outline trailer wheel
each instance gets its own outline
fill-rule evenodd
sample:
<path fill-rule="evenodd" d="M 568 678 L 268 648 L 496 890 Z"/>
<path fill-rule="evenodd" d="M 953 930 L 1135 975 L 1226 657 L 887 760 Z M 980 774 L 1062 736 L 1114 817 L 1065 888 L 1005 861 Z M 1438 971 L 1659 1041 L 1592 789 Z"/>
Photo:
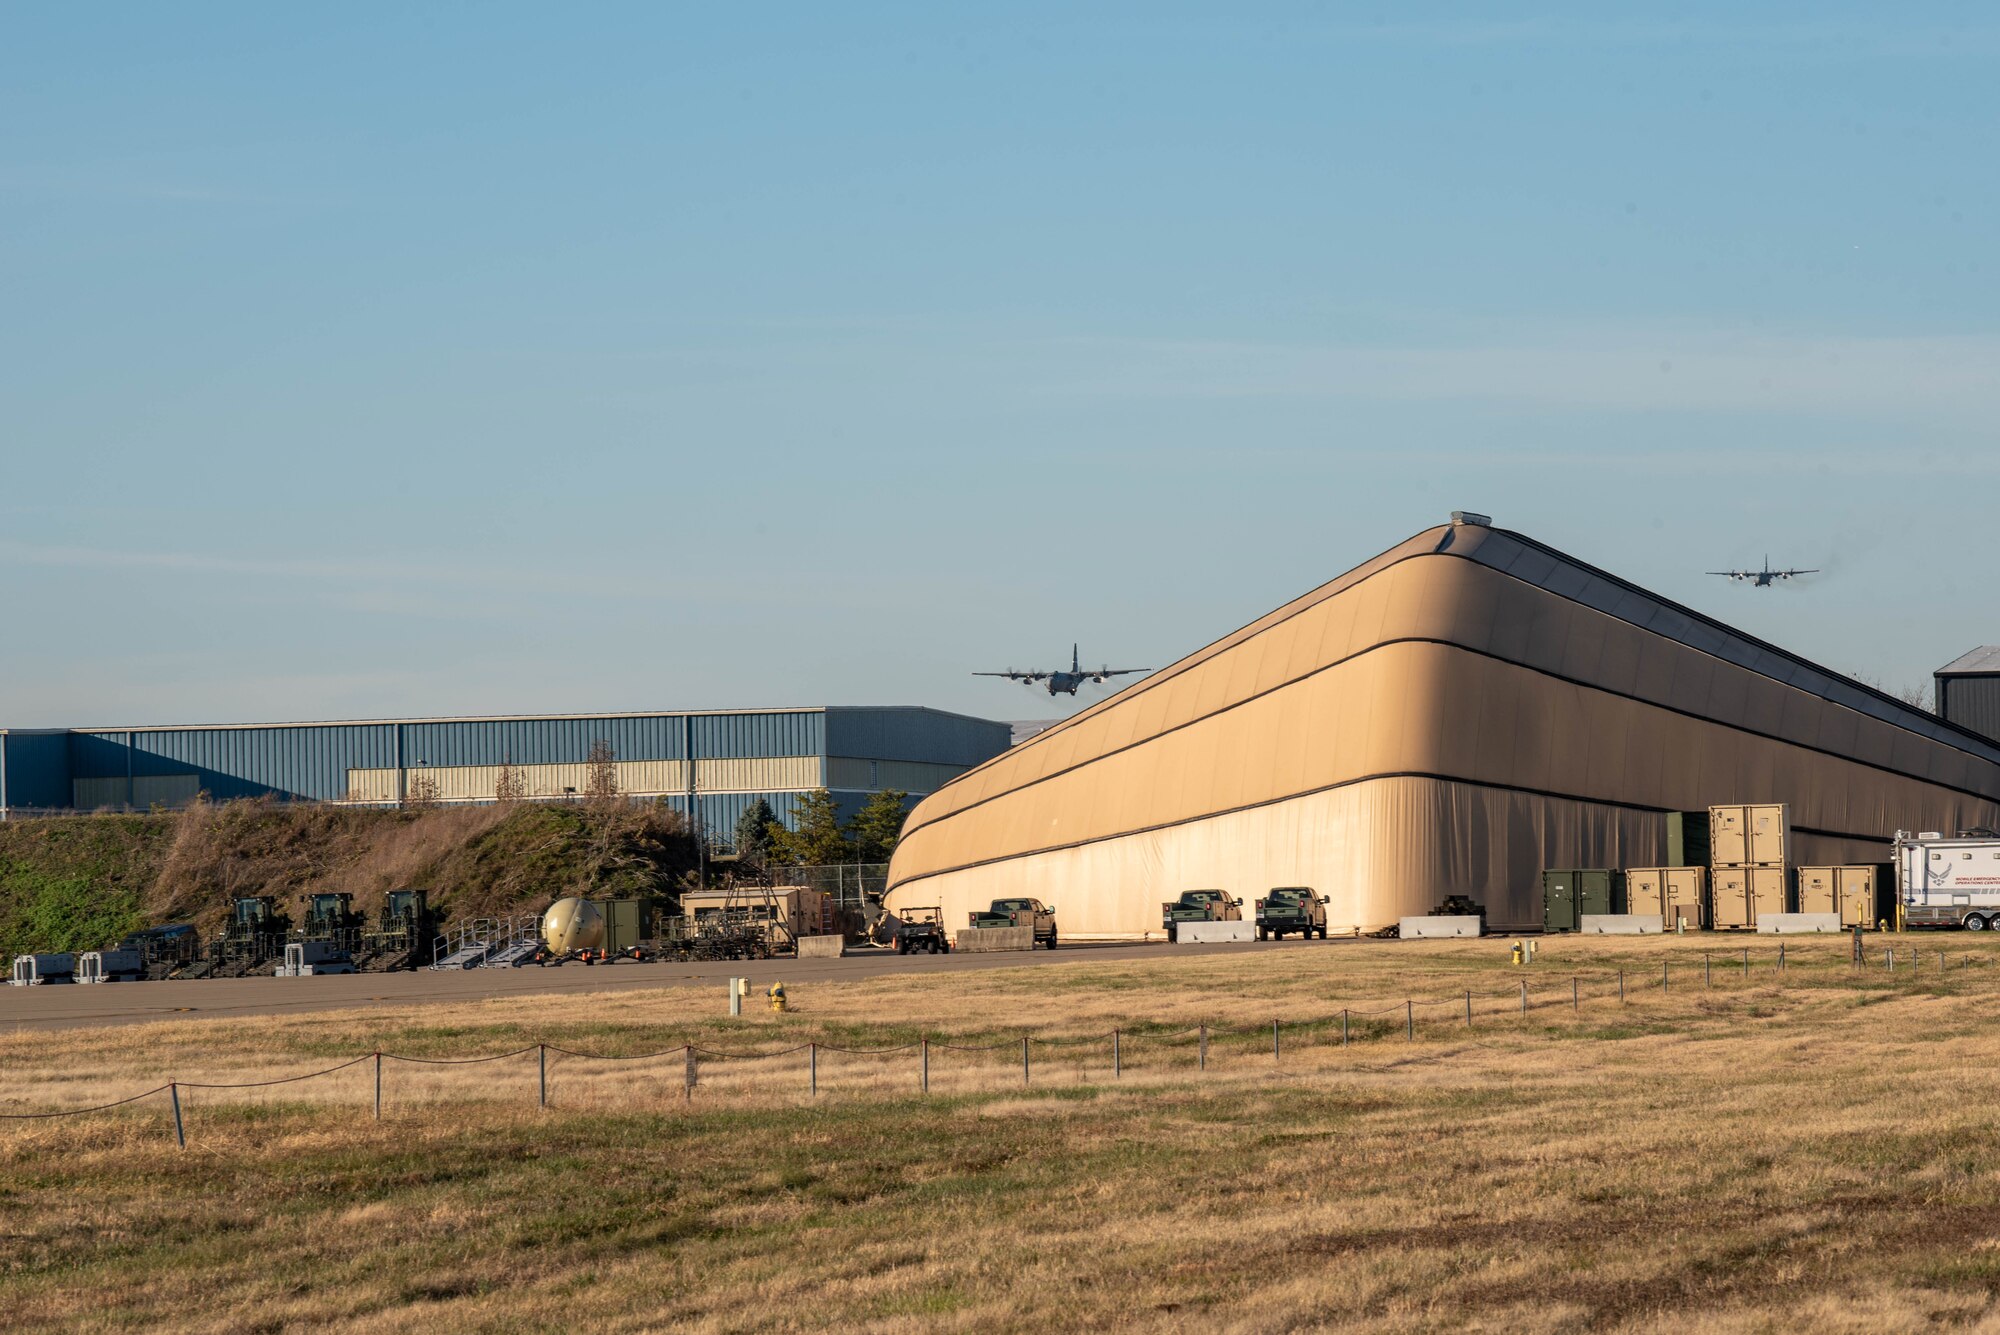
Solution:
<path fill-rule="evenodd" d="M 1963 927 L 1969 931 L 1985 931 L 1989 925 L 1987 918 L 1977 913 L 1970 913 L 1963 920 Z"/>

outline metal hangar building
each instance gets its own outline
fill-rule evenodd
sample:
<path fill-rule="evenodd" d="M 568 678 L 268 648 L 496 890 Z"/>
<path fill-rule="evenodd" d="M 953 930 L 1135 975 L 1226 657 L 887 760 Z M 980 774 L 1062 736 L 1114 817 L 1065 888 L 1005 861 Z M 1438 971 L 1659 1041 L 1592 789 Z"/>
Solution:
<path fill-rule="evenodd" d="M 1064 936 L 1134 936 L 1160 929 L 1160 904 L 1189 889 L 1216 887 L 1248 900 L 1278 885 L 1312 885 L 1328 896 L 1329 928 L 1375 930 L 1462 893 L 1483 904 L 1494 928 L 1539 927 L 1543 868 L 1658 866 L 1667 858 L 1667 813 L 1730 803 L 1788 803 L 1800 865 L 1880 862 L 1895 830 L 2000 828 L 2000 744 L 1754 638 L 1473 515 L 1451 523 L 1425 532 L 953 780 L 914 808 L 890 868 L 890 906 L 942 905 L 949 920 L 1000 895 L 1035 895 L 1058 908 Z"/>
<path fill-rule="evenodd" d="M 390 806 L 407 800 L 413 782 L 442 802 L 491 801 L 504 767 L 516 771 L 530 797 L 559 798 L 587 791 L 590 752 L 599 741 L 609 746 L 621 793 L 662 799 L 726 838 L 744 809 L 763 797 L 788 824 L 800 794 L 825 786 L 847 816 L 874 792 L 895 789 L 922 796 L 1009 747 L 1010 725 L 923 707 L 826 707 L 758 710 L 412 719 L 280 724 L 0 730 L 0 813 L 18 815 L 47 810 L 142 810 L 183 805 L 201 792 L 216 800 L 248 797 Z"/>

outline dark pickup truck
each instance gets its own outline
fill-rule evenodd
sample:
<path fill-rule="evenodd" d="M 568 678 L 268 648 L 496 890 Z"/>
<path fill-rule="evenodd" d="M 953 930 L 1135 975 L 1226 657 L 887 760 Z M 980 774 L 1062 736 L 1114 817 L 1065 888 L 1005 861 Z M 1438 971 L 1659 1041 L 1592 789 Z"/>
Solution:
<path fill-rule="evenodd" d="M 1028 926 L 1033 928 L 1032 943 L 1054 949 L 1058 944 L 1058 932 L 1054 910 L 1034 898 L 1006 898 L 993 900 L 988 910 L 971 912 L 968 923 L 973 929 Z"/>
<path fill-rule="evenodd" d="M 1258 940 L 1281 939 L 1288 933 L 1297 932 L 1303 940 L 1317 935 L 1321 940 L 1326 938 L 1326 911 L 1327 897 L 1318 895 L 1311 887 L 1280 887 L 1269 890 L 1266 896 L 1255 900 L 1255 920 Z"/>
<path fill-rule="evenodd" d="M 1241 902 L 1225 891 L 1217 889 L 1199 889 L 1183 892 L 1177 901 L 1163 903 L 1163 924 L 1170 942 L 1178 942 L 1178 924 L 1185 922 L 1241 921 Z"/>

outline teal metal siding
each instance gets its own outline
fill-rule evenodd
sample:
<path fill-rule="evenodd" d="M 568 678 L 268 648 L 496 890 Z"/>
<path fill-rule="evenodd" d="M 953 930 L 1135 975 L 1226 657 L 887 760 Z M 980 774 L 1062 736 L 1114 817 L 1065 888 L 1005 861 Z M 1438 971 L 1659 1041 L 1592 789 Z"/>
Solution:
<path fill-rule="evenodd" d="M 971 767 L 983 763 L 1010 748 L 1012 725 L 922 708 L 874 708 L 830 707 L 826 712 L 826 755 L 842 757 L 915 761 Z"/>
<path fill-rule="evenodd" d="M 0 732 L 0 808 L 61 808 L 70 806 L 71 790 L 67 734 L 59 731 Z"/>
<path fill-rule="evenodd" d="M 912 760 L 968 767 L 1007 749 L 1009 725 L 911 707 L 594 717 L 355 722 L 220 728 L 173 728 L 8 734 L 7 800 L 17 806 L 30 804 L 20 793 L 33 792 L 36 806 L 71 806 L 74 779 L 131 779 L 190 774 L 214 800 L 261 796 L 295 800 L 341 800 L 347 794 L 350 769 L 436 768 L 474 765 L 582 763 L 598 740 L 609 744 L 616 759 L 638 761 L 697 759 L 746 759 L 827 755 L 833 738 L 841 755 L 857 759 Z M 751 794 L 700 795 L 702 819 L 713 829 L 731 828 Z M 860 793 L 840 795 L 847 815 L 865 799 Z M 791 798 L 775 793 L 770 800 L 789 819 Z"/>

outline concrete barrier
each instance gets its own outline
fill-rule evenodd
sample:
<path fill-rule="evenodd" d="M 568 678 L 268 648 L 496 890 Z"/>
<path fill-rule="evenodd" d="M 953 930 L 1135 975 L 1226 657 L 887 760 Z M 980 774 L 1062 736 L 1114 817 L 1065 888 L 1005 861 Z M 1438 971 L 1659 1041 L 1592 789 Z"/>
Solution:
<path fill-rule="evenodd" d="M 1251 941 L 1255 939 L 1255 922 L 1239 920 L 1235 921 L 1190 921 L 1177 924 L 1177 942 L 1184 944 L 1190 944 Z"/>
<path fill-rule="evenodd" d="M 1757 932 L 1761 934 L 1826 933 L 1840 933 L 1843 929 L 1839 913 L 1786 913 L 1780 914 L 1759 915 L 1756 925 Z"/>
<path fill-rule="evenodd" d="M 1479 937 L 1482 933 L 1482 920 L 1476 916 L 1448 916 L 1426 915 L 1400 918 L 1399 923 L 1399 937 L 1403 939 L 1420 939 L 1466 937 Z"/>
<path fill-rule="evenodd" d="M 1662 916 L 1655 914 L 1619 914 L 1615 915 L 1579 915 L 1579 934 L 1605 934 L 1628 935 L 1662 934 L 1665 930 Z"/>
<path fill-rule="evenodd" d="M 973 953 L 1009 951 L 1030 951 L 1034 944 L 1032 927 L 961 928 L 956 933 L 954 950 Z"/>
<path fill-rule="evenodd" d="M 804 936 L 797 939 L 797 957 L 801 959 L 814 958 L 839 958 L 846 954 L 846 942 L 844 936 L 834 933 L 821 935 Z"/>

